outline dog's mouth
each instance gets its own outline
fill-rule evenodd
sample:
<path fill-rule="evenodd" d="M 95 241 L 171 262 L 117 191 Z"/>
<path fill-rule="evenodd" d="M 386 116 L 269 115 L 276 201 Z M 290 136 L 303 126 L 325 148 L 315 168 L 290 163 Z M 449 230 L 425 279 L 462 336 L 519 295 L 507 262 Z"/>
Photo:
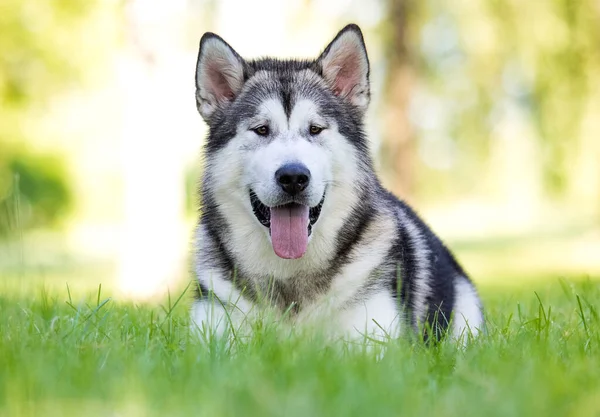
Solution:
<path fill-rule="evenodd" d="M 263 204 L 254 192 L 250 189 L 250 200 L 254 215 L 263 226 L 269 228 L 274 251 L 279 256 L 286 259 L 296 259 L 302 257 L 307 249 L 308 237 L 312 232 L 312 227 L 317 221 L 320 215 L 325 196 L 324 196 L 317 206 L 311 208 L 305 205 L 299 204 L 294 202 L 279 206 L 273 207 L 269 207 Z"/>

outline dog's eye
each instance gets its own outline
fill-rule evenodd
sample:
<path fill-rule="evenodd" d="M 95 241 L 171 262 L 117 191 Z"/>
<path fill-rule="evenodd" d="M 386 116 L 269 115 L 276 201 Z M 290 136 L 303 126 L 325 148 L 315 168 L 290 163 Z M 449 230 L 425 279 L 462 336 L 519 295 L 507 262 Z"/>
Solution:
<path fill-rule="evenodd" d="M 310 134 L 313 135 L 317 135 L 323 131 L 323 128 L 315 125 L 311 125 L 309 129 Z"/>
<path fill-rule="evenodd" d="M 268 126 L 262 125 L 252 129 L 257 135 L 262 136 L 267 136 L 269 133 L 269 128 L 267 127 Z"/>

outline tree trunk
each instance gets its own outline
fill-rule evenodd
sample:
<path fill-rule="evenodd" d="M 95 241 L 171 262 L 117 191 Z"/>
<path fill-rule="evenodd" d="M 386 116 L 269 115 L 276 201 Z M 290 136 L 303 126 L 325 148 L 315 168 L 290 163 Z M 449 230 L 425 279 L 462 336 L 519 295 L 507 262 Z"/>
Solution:
<path fill-rule="evenodd" d="M 407 34 L 407 22 L 410 8 L 414 5 L 411 0 L 388 0 L 388 14 L 389 18 L 387 23 L 385 45 L 388 59 L 387 68 L 387 76 L 384 100 L 384 130 L 380 156 L 383 169 L 383 177 L 385 185 L 398 196 L 409 200 L 413 197 L 415 178 L 415 142 L 414 133 L 408 116 L 410 94 L 414 81 L 414 75 L 406 42 Z"/>

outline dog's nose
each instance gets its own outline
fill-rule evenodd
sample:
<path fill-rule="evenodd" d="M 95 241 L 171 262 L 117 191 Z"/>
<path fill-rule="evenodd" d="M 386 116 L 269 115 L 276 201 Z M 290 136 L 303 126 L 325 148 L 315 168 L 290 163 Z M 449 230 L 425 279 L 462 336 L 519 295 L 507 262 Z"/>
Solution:
<path fill-rule="evenodd" d="M 310 172 L 307 167 L 299 163 L 288 163 L 278 169 L 275 174 L 275 178 L 277 182 L 283 190 L 285 192 L 291 195 L 296 195 L 306 189 L 310 181 Z"/>

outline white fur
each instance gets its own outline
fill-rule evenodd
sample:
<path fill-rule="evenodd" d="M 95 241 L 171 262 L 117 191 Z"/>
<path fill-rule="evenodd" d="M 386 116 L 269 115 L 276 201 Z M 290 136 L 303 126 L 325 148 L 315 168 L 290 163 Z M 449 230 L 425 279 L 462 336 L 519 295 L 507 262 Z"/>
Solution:
<path fill-rule="evenodd" d="M 454 338 L 463 342 L 467 341 L 470 335 L 475 336 L 482 330 L 483 318 L 480 301 L 474 286 L 463 277 L 458 277 L 455 281 L 455 299 L 453 316 L 452 321 L 452 333 Z"/>
<path fill-rule="evenodd" d="M 309 128 L 302 120 L 307 120 L 308 104 L 299 102 L 292 112 L 289 125 L 282 120 L 283 109 L 281 103 L 270 101 L 261 107 L 262 111 L 276 127 L 278 137 L 263 145 L 260 152 L 255 152 L 251 146 L 261 146 L 261 142 L 266 140 L 243 126 L 239 126 L 237 135 L 208 162 L 206 174 L 210 176 L 211 185 L 217 205 L 232 226 L 230 239 L 224 243 L 246 274 L 268 275 L 283 279 L 290 278 L 301 272 L 315 272 L 333 257 L 337 234 L 358 198 L 354 189 L 357 178 L 358 163 L 354 149 L 341 135 L 335 125 L 331 125 L 319 135 L 319 145 L 299 136 L 296 130 L 303 126 Z M 285 159 L 286 155 L 294 158 L 311 169 L 311 203 L 318 204 L 326 187 L 327 194 L 319 219 L 314 227 L 306 253 L 303 257 L 293 262 L 280 258 L 274 253 L 268 232 L 254 216 L 248 194 L 248 189 L 251 185 L 261 200 L 269 198 L 269 190 L 275 187 L 275 171 Z"/>
<path fill-rule="evenodd" d="M 200 300 L 194 302 L 192 306 L 191 318 L 192 320 L 191 326 L 194 333 L 198 331 L 208 337 L 214 336 L 221 337 L 230 330 L 232 324 L 228 318 L 228 314 L 221 304 L 216 300 Z"/>
<path fill-rule="evenodd" d="M 236 329 L 240 327 L 252 310 L 252 305 L 230 281 L 225 279 L 218 270 L 206 266 L 200 255 L 199 260 L 196 264 L 196 277 L 201 284 L 215 295 L 204 299 L 195 301 L 192 310 L 192 330 L 209 331 L 220 337 L 232 328 Z M 206 248 L 207 240 L 206 233 L 202 227 L 198 227 L 196 231 L 196 254 L 202 254 Z M 223 306 L 227 304 L 230 308 L 226 311 Z"/>
<path fill-rule="evenodd" d="M 364 244 L 355 248 L 349 256 L 356 260 L 346 265 L 333 279 L 327 296 L 301 311 L 297 319 L 300 322 L 316 322 L 321 321 L 323 317 L 328 317 L 343 333 L 356 335 L 366 328 L 371 335 L 373 330 L 381 336 L 381 329 L 371 320 L 375 318 L 385 331 L 391 331 L 391 325 L 397 318 L 397 308 L 390 294 L 387 299 L 383 294 L 372 296 L 365 301 L 347 310 L 345 308 L 361 288 L 371 280 L 379 279 L 374 269 L 384 261 L 391 243 L 395 236 L 395 225 L 392 216 L 387 216 L 373 222 L 363 236 Z M 378 308 L 374 307 L 379 303 Z"/>
<path fill-rule="evenodd" d="M 340 313 L 340 329 L 353 339 L 359 339 L 362 337 L 375 339 L 379 341 L 386 341 L 394 338 L 398 336 L 401 330 L 401 326 L 400 315 L 395 301 L 388 291 L 378 293 L 354 306 Z"/>

